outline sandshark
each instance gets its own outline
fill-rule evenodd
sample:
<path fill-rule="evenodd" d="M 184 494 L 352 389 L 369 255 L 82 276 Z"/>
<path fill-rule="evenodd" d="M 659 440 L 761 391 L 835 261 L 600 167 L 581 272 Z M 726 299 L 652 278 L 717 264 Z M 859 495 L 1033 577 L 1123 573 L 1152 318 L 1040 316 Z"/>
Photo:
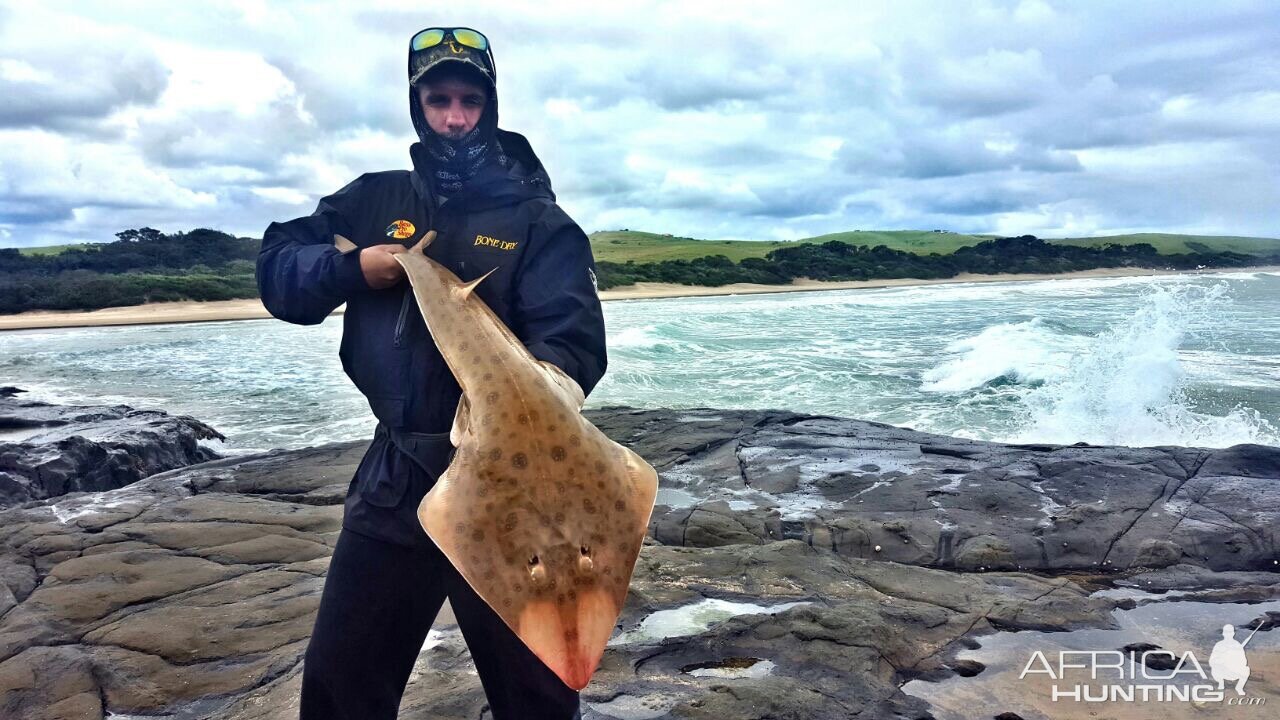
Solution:
<path fill-rule="evenodd" d="M 599 663 L 623 607 L 656 498 L 658 473 L 636 453 L 608 438 L 580 414 L 585 395 L 575 381 L 551 363 L 537 360 L 474 291 L 488 274 L 467 283 L 423 252 L 436 236 L 432 230 L 408 251 L 394 255 L 404 268 L 431 336 L 463 391 L 449 437 L 457 450 L 449 466 L 422 500 L 417 512 L 422 527 L 471 587 L 566 685 L 578 691 L 586 686 Z"/>

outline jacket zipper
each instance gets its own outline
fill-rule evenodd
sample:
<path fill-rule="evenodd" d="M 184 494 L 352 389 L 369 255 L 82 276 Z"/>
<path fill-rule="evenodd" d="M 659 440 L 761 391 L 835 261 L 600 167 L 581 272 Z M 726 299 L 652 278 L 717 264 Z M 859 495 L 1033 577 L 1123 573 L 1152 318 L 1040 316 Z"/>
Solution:
<path fill-rule="evenodd" d="M 410 286 L 406 288 L 403 296 L 401 308 L 395 328 L 394 339 L 394 347 L 400 347 L 404 328 L 411 300 L 413 296 L 412 287 Z"/>

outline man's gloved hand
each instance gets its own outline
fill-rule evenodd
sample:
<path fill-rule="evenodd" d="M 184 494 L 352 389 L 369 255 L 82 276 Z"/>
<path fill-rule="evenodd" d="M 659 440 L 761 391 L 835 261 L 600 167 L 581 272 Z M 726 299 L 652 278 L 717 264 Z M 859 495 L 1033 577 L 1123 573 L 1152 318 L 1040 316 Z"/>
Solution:
<path fill-rule="evenodd" d="M 361 268 L 366 282 L 374 289 L 383 289 L 393 286 L 406 277 L 403 266 L 391 256 L 407 251 L 405 247 L 399 244 L 392 243 L 371 246 L 361 249 L 359 257 Z"/>

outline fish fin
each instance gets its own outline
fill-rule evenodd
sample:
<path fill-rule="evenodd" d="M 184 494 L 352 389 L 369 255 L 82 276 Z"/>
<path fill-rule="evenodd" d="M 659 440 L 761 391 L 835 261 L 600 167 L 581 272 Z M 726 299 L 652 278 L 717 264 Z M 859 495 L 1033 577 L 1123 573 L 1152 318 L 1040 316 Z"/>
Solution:
<path fill-rule="evenodd" d="M 469 400 L 465 392 L 460 398 L 456 412 L 454 422 L 450 434 L 450 438 L 451 444 L 455 447 L 460 447 L 464 434 L 469 430 L 469 415 L 470 411 Z"/>
<path fill-rule="evenodd" d="M 648 508 L 643 522 L 639 523 L 641 527 L 647 528 L 656 499 L 656 495 L 658 487 L 658 476 L 656 470 L 637 453 L 629 448 L 620 445 L 623 451 L 628 478 L 634 488 L 639 499 L 641 508 Z"/>
<path fill-rule="evenodd" d="M 495 268 L 474 280 L 468 282 L 459 287 L 457 292 L 461 300 L 467 300 L 478 285 L 499 268 Z"/>
<path fill-rule="evenodd" d="M 334 242 L 335 246 L 343 255 L 353 251 L 358 250 L 358 247 L 350 240 L 344 236 L 339 234 L 334 234 Z"/>
<path fill-rule="evenodd" d="M 542 366 L 555 385 L 560 388 L 576 409 L 581 410 L 585 400 L 585 395 L 578 383 L 557 366 L 547 360 L 539 360 L 538 364 Z"/>
<path fill-rule="evenodd" d="M 436 231 L 432 230 L 425 232 L 420 241 L 410 248 L 410 252 L 425 253 L 426 248 L 436 239 L 437 235 Z"/>

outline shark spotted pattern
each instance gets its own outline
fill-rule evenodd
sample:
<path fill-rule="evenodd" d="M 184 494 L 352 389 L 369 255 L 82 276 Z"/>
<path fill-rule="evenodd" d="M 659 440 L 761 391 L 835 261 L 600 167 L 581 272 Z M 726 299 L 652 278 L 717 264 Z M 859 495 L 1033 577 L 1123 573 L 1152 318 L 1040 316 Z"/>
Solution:
<path fill-rule="evenodd" d="M 656 497 L 657 472 L 637 454 L 609 439 L 580 414 L 585 395 L 577 383 L 552 364 L 537 360 L 474 291 L 487 275 L 467 283 L 424 254 L 436 234 L 429 231 L 417 245 L 395 257 L 404 267 L 429 332 L 463 391 L 450 437 L 457 450 L 450 465 L 418 507 L 421 526 L 469 584 L 544 663 L 571 688 L 583 689 L 596 669 L 622 609 Z"/>

